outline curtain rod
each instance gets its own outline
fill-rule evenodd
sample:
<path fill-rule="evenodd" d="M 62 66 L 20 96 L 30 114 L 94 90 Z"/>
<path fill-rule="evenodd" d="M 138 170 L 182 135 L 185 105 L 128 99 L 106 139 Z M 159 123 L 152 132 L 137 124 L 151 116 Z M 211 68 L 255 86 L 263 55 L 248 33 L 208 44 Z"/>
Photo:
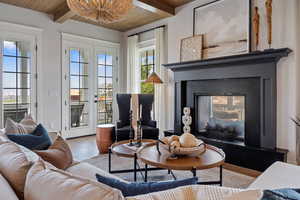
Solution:
<path fill-rule="evenodd" d="M 166 25 L 161 25 L 163 26 L 160 26 L 153 28 L 143 31 L 127 36 L 129 37 L 142 34 L 143 33 L 145 33 L 159 28 L 166 27 Z"/>

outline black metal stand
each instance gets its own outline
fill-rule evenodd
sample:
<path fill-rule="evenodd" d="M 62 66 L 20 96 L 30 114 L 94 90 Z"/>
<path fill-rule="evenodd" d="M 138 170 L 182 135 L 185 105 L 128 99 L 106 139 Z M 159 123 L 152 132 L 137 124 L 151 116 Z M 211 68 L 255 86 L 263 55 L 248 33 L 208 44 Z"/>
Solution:
<path fill-rule="evenodd" d="M 137 179 L 137 172 L 140 172 L 140 174 L 143 180 L 145 180 L 146 183 L 147 181 L 147 171 L 165 170 L 167 169 L 159 168 L 148 168 L 147 164 L 146 166 L 145 164 L 145 168 L 141 168 L 138 162 L 136 162 L 138 161 L 136 153 L 133 158 L 133 169 L 114 170 L 112 170 L 112 163 L 111 156 L 112 152 L 110 147 L 108 157 L 109 161 L 108 162 L 109 173 L 113 174 L 122 173 L 129 173 L 133 172 L 134 174 L 134 180 L 136 183 Z M 145 176 L 143 173 L 141 172 L 145 172 Z"/>
<path fill-rule="evenodd" d="M 196 184 L 203 185 L 218 185 L 222 186 L 223 182 L 223 167 L 221 164 L 220 168 L 219 179 L 218 181 L 211 181 L 203 182 L 199 182 Z M 196 177 L 196 169 L 193 169 L 192 172 L 194 177 Z"/>

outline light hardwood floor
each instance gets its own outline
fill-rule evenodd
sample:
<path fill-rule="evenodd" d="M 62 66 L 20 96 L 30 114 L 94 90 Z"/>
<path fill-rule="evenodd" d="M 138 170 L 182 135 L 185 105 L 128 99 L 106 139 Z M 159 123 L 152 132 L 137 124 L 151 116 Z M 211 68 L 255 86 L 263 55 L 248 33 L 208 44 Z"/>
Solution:
<path fill-rule="evenodd" d="M 74 159 L 78 161 L 89 159 L 98 155 L 99 154 L 98 149 L 96 143 L 96 136 L 86 136 L 88 137 L 83 137 L 72 139 L 67 140 L 68 144 L 69 144 L 73 154 Z"/>

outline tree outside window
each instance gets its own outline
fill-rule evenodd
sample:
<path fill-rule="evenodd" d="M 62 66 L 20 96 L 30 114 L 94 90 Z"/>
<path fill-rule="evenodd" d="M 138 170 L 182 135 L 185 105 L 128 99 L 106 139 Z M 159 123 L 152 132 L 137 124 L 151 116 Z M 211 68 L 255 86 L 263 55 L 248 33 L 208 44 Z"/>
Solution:
<path fill-rule="evenodd" d="M 154 87 L 152 83 L 147 83 L 145 82 L 150 74 L 153 72 L 155 63 L 155 50 L 153 49 L 149 50 L 146 50 L 141 52 L 140 60 L 141 66 L 141 93 L 144 94 L 154 94 Z"/>

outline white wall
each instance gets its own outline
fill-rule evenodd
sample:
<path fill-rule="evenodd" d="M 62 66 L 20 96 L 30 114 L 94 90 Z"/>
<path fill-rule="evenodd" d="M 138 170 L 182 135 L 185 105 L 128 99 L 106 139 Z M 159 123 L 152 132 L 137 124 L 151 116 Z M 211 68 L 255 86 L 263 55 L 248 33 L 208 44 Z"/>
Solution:
<path fill-rule="evenodd" d="M 40 72 L 39 76 L 40 82 L 39 88 L 41 88 L 40 94 L 42 94 L 42 102 L 39 102 L 39 106 L 38 110 L 41 115 L 42 113 L 41 120 L 46 126 L 48 128 L 52 130 L 61 130 L 61 36 L 61 32 L 71 33 L 77 35 L 108 41 L 121 43 L 122 36 L 120 32 L 107 29 L 92 25 L 71 20 L 68 21 L 63 24 L 54 23 L 49 15 L 31 10 L 8 5 L 6 4 L 0 3 L 0 21 L 2 21 L 19 24 L 36 27 L 43 29 L 42 36 L 42 63 L 38 67 Z M 121 76 L 121 89 L 123 89 L 125 80 L 124 81 Z M 122 63 L 122 56 L 120 59 L 120 63 Z M 122 70 L 122 66 L 120 66 L 120 70 Z"/>
<path fill-rule="evenodd" d="M 278 105 L 277 109 L 278 113 L 277 126 L 278 142 L 278 147 L 288 149 L 290 150 L 288 157 L 289 162 L 295 162 L 295 127 L 290 118 L 300 112 L 300 105 L 296 102 L 300 102 L 300 82 L 299 78 L 300 73 L 299 64 L 299 50 L 300 45 L 297 32 L 300 33 L 300 27 L 299 23 L 300 17 L 300 1 L 296 0 L 274 0 L 273 3 L 273 44 L 272 48 L 288 47 L 295 51 L 289 57 L 281 60 L 278 66 Z M 167 25 L 168 45 L 168 62 L 179 62 L 180 54 L 180 39 L 191 36 L 193 33 L 193 8 L 211 1 L 209 0 L 197 0 L 176 9 L 176 16 L 137 28 L 124 33 L 123 38 L 126 41 L 127 36 L 132 34 L 162 25 Z M 261 48 L 267 48 L 266 43 L 266 29 L 262 28 L 262 43 Z M 169 124 L 169 128 L 173 128 L 173 117 Z M 263 22 L 265 17 L 262 13 L 261 17 Z M 124 51 L 124 55 L 126 55 L 126 51 Z M 298 53 L 298 57 L 294 56 Z M 174 116 L 173 112 L 170 116 Z"/>

